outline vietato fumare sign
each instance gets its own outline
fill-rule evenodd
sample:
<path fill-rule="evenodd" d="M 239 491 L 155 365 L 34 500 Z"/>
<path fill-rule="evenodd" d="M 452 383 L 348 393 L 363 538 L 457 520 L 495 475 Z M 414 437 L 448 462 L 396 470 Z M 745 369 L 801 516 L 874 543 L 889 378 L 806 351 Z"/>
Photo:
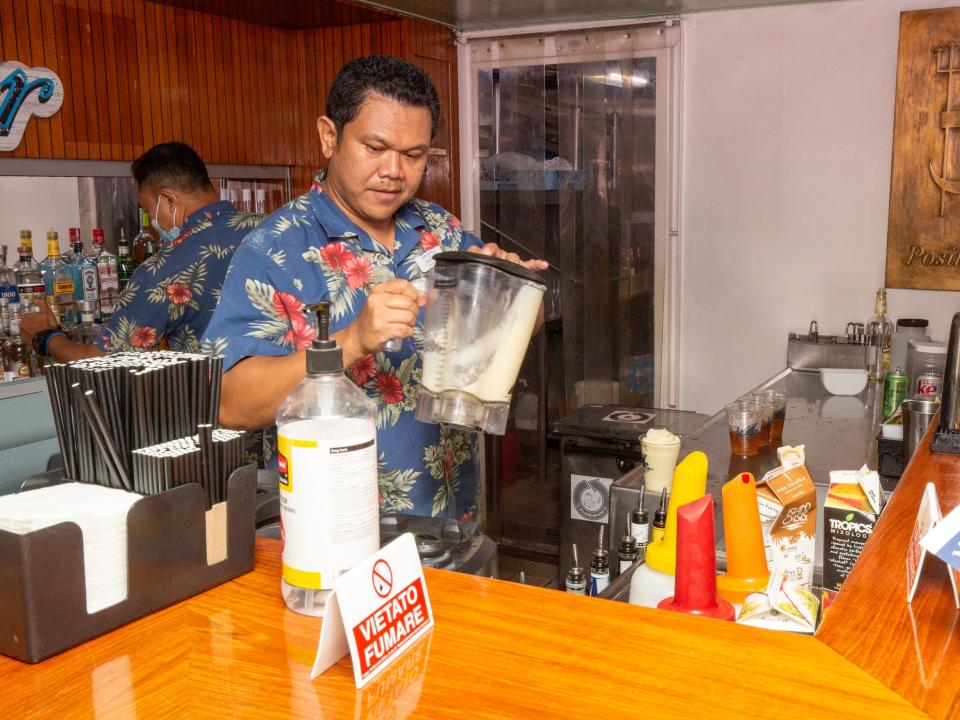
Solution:
<path fill-rule="evenodd" d="M 900 288 L 960 290 L 960 8 L 950 8 L 901 13 L 886 266 L 886 287 Z"/>

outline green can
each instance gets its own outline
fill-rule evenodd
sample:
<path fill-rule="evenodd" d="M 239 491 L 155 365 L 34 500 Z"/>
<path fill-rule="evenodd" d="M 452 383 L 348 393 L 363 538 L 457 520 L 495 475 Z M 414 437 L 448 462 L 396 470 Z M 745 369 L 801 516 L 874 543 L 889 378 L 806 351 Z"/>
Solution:
<path fill-rule="evenodd" d="M 883 411 L 883 418 L 885 420 L 892 416 L 898 409 L 903 401 L 906 397 L 908 389 L 908 377 L 902 373 L 901 368 L 895 370 L 888 373 L 884 380 Z"/>

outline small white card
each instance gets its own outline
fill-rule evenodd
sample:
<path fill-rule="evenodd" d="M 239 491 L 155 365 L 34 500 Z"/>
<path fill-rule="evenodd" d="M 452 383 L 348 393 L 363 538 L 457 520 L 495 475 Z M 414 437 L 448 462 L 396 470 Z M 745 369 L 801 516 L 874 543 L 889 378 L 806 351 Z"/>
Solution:
<path fill-rule="evenodd" d="M 928 482 L 924 490 L 916 522 L 908 545 L 906 558 L 907 584 L 907 600 L 911 603 L 917 589 L 925 558 L 929 552 L 927 545 L 931 542 L 922 543 L 928 534 L 941 520 L 942 516 L 935 485 Z M 957 583 L 956 574 L 948 564 L 948 574 L 950 578 L 956 607 L 960 609 L 960 596 Z"/>
<path fill-rule="evenodd" d="M 960 505 L 935 524 L 933 528 L 921 537 L 920 544 L 924 550 L 939 558 L 946 564 L 952 587 L 956 606 L 960 610 L 960 596 L 957 577 L 960 566 Z"/>
<path fill-rule="evenodd" d="M 352 658 L 356 688 L 360 688 L 395 661 L 433 627 L 434 619 L 413 534 L 406 533 L 340 577 L 328 598 L 315 661 L 311 673 L 312 680 L 333 665 L 349 651 Z"/>

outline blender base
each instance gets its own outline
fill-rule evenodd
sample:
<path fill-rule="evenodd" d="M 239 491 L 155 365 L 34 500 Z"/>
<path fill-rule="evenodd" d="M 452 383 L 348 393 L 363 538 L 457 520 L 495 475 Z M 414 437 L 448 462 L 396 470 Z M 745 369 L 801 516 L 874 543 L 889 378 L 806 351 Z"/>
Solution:
<path fill-rule="evenodd" d="M 505 433 L 509 411 L 509 402 L 486 402 L 467 392 L 456 390 L 447 390 L 437 394 L 422 385 L 417 390 L 416 418 L 421 421 L 437 424 L 446 424 L 473 431 L 479 431 L 500 436 Z"/>

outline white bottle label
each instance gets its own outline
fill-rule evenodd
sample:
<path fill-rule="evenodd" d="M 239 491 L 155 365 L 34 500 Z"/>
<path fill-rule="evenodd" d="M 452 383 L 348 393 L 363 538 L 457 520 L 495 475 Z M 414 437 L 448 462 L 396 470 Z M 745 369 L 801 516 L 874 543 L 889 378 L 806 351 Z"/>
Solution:
<path fill-rule="evenodd" d="M 379 549 L 379 518 L 375 429 L 374 421 L 362 419 L 296 420 L 278 428 L 278 445 L 279 457 L 283 579 L 290 585 L 308 589 L 333 589 L 336 578 Z"/>
<path fill-rule="evenodd" d="M 620 559 L 619 562 L 619 573 L 622 574 L 628 570 L 632 565 L 634 561 Z"/>
<path fill-rule="evenodd" d="M 591 571 L 590 576 L 590 596 L 597 596 L 608 587 L 610 580 L 609 571 L 600 573 Z"/>
<path fill-rule="evenodd" d="M 649 523 L 637 523 L 631 522 L 631 534 L 637 541 L 638 545 L 644 546 L 649 544 Z"/>

